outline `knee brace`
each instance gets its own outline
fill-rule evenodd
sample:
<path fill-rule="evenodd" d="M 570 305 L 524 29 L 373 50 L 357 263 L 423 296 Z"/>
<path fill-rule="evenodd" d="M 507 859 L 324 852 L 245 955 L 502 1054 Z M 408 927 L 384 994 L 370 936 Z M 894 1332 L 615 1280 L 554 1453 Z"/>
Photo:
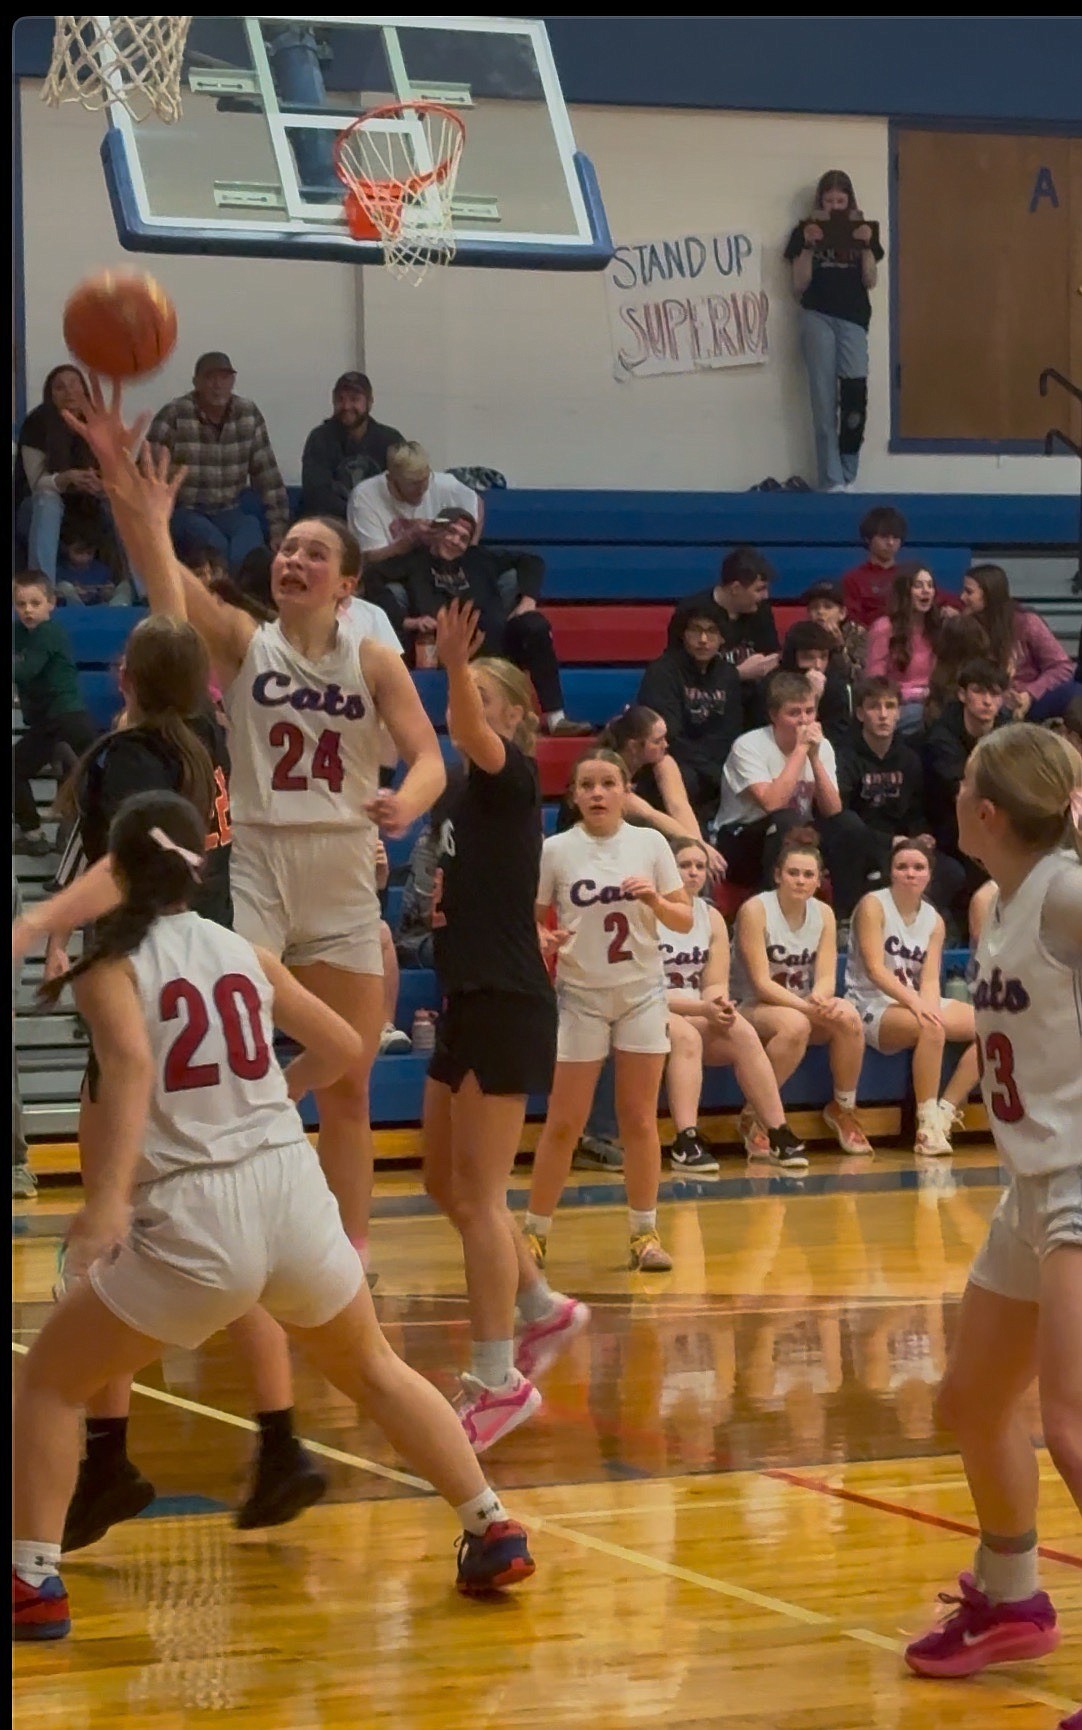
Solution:
<path fill-rule="evenodd" d="M 844 455 L 857 455 L 862 445 L 866 423 L 867 405 L 867 378 L 844 378 L 839 379 L 839 454 Z"/>

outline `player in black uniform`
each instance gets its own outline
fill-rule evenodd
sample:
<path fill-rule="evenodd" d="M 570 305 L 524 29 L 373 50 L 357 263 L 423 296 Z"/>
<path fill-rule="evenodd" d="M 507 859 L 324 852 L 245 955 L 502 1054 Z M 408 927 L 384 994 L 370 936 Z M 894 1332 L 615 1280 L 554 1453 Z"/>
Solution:
<path fill-rule="evenodd" d="M 532 1380 L 589 1319 L 585 1307 L 551 1291 L 524 1250 L 506 1203 L 507 1184 L 521 1138 L 528 1095 L 550 1091 L 555 1060 L 557 1019 L 555 997 L 542 956 L 535 915 L 541 845 L 541 795 L 533 754 L 537 723 L 529 682 L 520 670 L 502 659 L 470 659 L 482 642 L 476 608 L 454 601 L 437 615 L 437 650 L 449 680 L 447 727 L 464 763 L 432 813 L 438 851 L 433 923 L 435 965 L 444 1000 L 424 1099 L 425 1185 L 462 1237 L 471 1320 L 472 1359 L 459 1416 L 478 1454 L 527 1419 L 541 1402 Z M 517 1292 L 525 1326 L 515 1351 L 515 1312 Z"/>

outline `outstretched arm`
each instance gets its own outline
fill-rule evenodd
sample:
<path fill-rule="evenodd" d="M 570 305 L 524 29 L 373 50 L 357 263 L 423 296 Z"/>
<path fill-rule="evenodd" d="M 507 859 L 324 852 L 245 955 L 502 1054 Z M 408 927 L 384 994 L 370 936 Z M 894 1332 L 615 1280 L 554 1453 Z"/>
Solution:
<path fill-rule="evenodd" d="M 189 620 L 204 641 L 214 665 L 227 683 L 238 671 L 256 626 L 252 619 L 236 609 L 224 609 L 175 556 L 169 526 L 178 492 L 187 471 L 182 468 L 169 478 L 169 453 L 163 448 L 154 453 L 145 447 L 137 464 L 133 454 L 145 431 L 147 416 L 140 416 L 128 427 L 123 420 L 121 387 L 116 381 L 107 405 L 99 378 L 91 374 L 89 405 L 78 415 L 65 411 L 66 422 L 89 443 L 100 464 L 103 483 L 129 559 L 144 581 L 152 611 Z"/>

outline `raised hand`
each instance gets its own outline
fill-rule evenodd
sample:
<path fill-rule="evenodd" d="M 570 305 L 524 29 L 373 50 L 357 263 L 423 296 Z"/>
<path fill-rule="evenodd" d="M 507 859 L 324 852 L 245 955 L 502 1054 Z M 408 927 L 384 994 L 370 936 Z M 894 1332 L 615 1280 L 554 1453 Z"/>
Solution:
<path fill-rule="evenodd" d="M 456 599 L 440 610 L 435 622 L 437 655 L 440 663 L 447 669 L 464 668 L 483 643 L 484 634 L 480 627 L 480 614 L 472 602 Z"/>
<path fill-rule="evenodd" d="M 122 388 L 119 380 L 113 380 L 110 397 L 107 405 L 101 379 L 96 374 L 90 373 L 89 400 L 76 412 L 66 409 L 61 411 L 64 419 L 71 429 L 85 440 L 98 460 L 103 480 L 108 487 L 114 475 L 132 463 L 133 454 L 141 442 L 151 418 L 149 413 L 139 414 L 131 425 L 125 425 L 122 412 Z"/>

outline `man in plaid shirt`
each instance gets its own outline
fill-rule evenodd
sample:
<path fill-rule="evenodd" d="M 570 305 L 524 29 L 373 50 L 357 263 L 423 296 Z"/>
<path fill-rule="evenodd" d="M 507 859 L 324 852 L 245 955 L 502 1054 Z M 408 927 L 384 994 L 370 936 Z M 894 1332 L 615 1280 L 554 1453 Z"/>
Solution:
<path fill-rule="evenodd" d="M 175 544 L 211 546 L 236 569 L 247 554 L 265 543 L 259 519 L 239 506 L 240 495 L 250 483 L 259 493 L 267 518 L 271 550 L 277 550 L 289 521 L 288 499 L 263 416 L 254 402 L 232 394 L 236 373 L 226 353 L 212 352 L 202 355 L 196 363 L 191 392 L 166 404 L 157 414 L 147 434 L 150 445 L 167 448 L 174 465 L 187 467 L 188 473 L 180 489 L 171 527 Z"/>

